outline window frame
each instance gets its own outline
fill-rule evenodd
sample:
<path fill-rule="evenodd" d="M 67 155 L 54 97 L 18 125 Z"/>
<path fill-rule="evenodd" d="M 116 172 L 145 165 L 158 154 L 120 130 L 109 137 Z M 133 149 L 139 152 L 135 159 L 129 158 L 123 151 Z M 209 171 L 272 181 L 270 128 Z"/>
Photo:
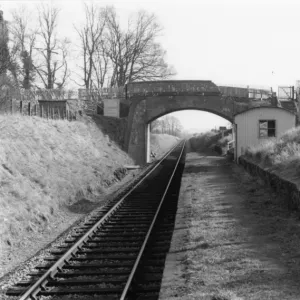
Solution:
<path fill-rule="evenodd" d="M 261 139 L 276 138 L 277 134 L 277 120 L 275 119 L 259 119 L 258 122 L 258 138 Z M 274 132 L 274 136 L 268 136 L 270 135 L 265 136 L 261 136 L 260 133 L 261 133 L 261 129 L 264 129 L 260 127 L 260 124 L 263 122 L 267 122 L 267 126 L 266 131 L 267 129 L 267 134 L 270 134 L 268 133 L 269 129 L 273 129 L 275 133 Z M 269 127 L 269 123 L 270 121 L 274 122 L 274 129 L 273 127 Z"/>

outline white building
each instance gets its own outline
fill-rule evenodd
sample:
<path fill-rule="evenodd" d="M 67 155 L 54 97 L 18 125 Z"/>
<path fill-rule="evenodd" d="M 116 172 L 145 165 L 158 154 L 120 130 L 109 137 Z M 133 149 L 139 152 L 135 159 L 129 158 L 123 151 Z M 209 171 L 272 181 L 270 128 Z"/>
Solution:
<path fill-rule="evenodd" d="M 237 114 L 234 117 L 234 126 L 235 154 L 235 161 L 238 161 L 239 156 L 243 155 L 247 147 L 257 145 L 264 140 L 272 138 L 276 138 L 288 130 L 296 126 L 296 115 L 293 113 L 283 108 L 277 107 L 255 107 Z"/>

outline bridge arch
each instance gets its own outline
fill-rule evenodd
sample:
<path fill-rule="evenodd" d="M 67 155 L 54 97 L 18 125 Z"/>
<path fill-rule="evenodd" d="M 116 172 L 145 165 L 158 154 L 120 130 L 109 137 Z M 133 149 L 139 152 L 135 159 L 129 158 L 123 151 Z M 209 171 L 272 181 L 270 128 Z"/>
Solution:
<path fill-rule="evenodd" d="M 167 111 L 167 112 L 147 120 L 146 129 L 146 137 L 145 135 L 146 141 L 146 162 L 150 162 L 151 158 L 150 157 L 151 151 L 150 146 L 150 136 L 151 132 L 150 131 L 151 127 L 151 123 L 157 119 L 166 115 L 174 112 L 188 110 L 201 111 L 208 112 L 223 118 L 232 123 L 234 121 L 226 115 L 222 114 L 223 113 L 218 113 L 209 109 L 189 108 L 185 108 L 183 109 L 175 109 L 171 111 Z"/>
<path fill-rule="evenodd" d="M 154 120 L 162 116 L 172 112 L 191 109 L 209 112 L 224 118 L 231 122 L 233 121 L 233 103 L 227 99 L 223 98 L 217 86 L 210 81 L 162 81 L 160 82 L 153 82 L 131 83 L 127 91 L 128 98 L 130 105 L 127 127 L 125 138 L 125 147 L 128 152 L 135 160 L 139 164 L 143 164 L 149 161 L 150 129 L 149 124 Z"/>
<path fill-rule="evenodd" d="M 157 119 L 171 113 L 178 112 L 178 111 L 191 110 L 201 111 L 208 112 L 223 118 L 231 122 L 233 121 L 232 118 L 231 118 L 224 114 L 215 112 L 215 111 L 208 109 L 200 109 L 196 107 L 187 107 L 189 108 L 172 109 L 174 110 L 167 111 L 164 113 L 162 113 L 151 118 L 148 118 L 147 120 L 147 124 L 150 124 Z"/>

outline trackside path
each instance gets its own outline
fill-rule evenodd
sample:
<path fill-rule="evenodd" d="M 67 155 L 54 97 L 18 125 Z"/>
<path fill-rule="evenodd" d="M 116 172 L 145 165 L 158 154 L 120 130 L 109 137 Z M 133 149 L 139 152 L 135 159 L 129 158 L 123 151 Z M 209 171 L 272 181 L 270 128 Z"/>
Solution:
<path fill-rule="evenodd" d="M 174 234 L 171 247 L 167 259 L 160 295 L 160 299 L 169 299 L 237 300 L 300 299 L 300 222 L 298 213 L 290 212 L 281 204 L 283 200 L 276 196 L 266 187 L 245 173 L 241 167 L 228 163 L 221 157 L 205 157 L 195 153 L 189 153 L 186 158 L 186 163 L 182 181 Z"/>

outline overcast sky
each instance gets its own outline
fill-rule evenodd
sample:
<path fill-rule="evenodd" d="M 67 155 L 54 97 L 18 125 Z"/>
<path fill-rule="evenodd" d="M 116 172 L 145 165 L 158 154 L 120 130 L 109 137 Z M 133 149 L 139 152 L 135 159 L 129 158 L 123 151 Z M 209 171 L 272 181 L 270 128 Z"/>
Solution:
<path fill-rule="evenodd" d="M 260 87 L 273 87 L 277 92 L 277 87 L 281 85 L 295 85 L 296 80 L 300 80 L 300 16 L 300 0 L 292 0 L 184 0 L 180 1 L 172 0 L 117 0 L 109 1 L 93 1 L 104 6 L 114 5 L 121 20 L 125 22 L 130 14 L 142 9 L 155 13 L 164 29 L 160 41 L 167 53 L 166 61 L 175 67 L 178 75 L 173 79 L 184 80 L 190 79 L 211 80 L 219 85 L 226 84 Z M 76 44 L 76 35 L 73 29 L 73 24 L 77 24 L 83 20 L 82 1 L 70 0 L 61 0 L 59 1 L 44 1 L 61 7 L 60 19 L 61 35 L 67 35 Z M 175 113 L 178 117 L 181 113 L 181 120 L 185 126 L 192 128 L 196 126 L 208 127 L 222 126 L 229 123 L 227 121 L 209 113 L 199 112 L 195 115 L 187 111 Z M 4 11 L 4 19 L 11 20 L 10 10 L 23 4 L 32 7 L 41 1 L 0 1 L 0 9 Z"/>

